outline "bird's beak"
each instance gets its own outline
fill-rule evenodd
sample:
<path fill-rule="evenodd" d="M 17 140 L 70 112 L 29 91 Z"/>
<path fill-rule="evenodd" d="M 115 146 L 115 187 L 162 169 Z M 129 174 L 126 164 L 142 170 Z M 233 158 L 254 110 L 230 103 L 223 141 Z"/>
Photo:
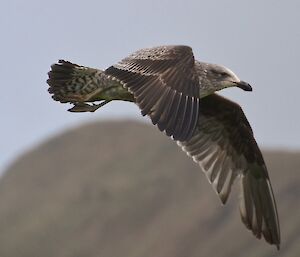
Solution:
<path fill-rule="evenodd" d="M 238 81 L 240 82 L 235 82 L 236 86 L 246 91 L 252 91 L 252 88 L 249 83 L 242 81 Z"/>

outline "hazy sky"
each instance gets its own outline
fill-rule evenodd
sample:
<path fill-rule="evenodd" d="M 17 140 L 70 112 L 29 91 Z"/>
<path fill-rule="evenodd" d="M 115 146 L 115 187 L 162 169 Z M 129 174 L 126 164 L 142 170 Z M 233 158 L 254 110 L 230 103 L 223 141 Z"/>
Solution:
<path fill-rule="evenodd" d="M 239 0 L 181 1 L 171 0 L 145 1 L 141 0 L 123 1 L 65 1 L 59 0 L 45 1 L 33 0 L 21 1 L 11 0 L 0 2 L 0 24 L 1 38 L 0 45 L 1 99 L 0 103 L 1 117 L 0 169 L 4 168 L 7 164 L 27 149 L 64 130 L 90 120 L 99 120 L 106 118 L 133 118 L 146 120 L 140 117 L 138 108 L 128 103 L 113 103 L 94 113 L 75 114 L 67 112 L 68 105 L 63 105 L 53 101 L 47 91 L 46 78 L 51 64 L 62 58 L 80 64 L 94 67 L 105 68 L 140 48 L 166 44 L 186 44 L 192 46 L 196 58 L 204 61 L 222 64 L 232 69 L 238 76 L 252 85 L 254 90 L 251 94 L 237 89 L 227 89 L 224 94 L 241 104 L 253 128 L 259 144 L 266 147 L 283 147 L 289 149 L 300 149 L 299 95 L 300 91 L 299 75 L 300 45 L 300 0 L 257 0 L 245 1 Z"/>

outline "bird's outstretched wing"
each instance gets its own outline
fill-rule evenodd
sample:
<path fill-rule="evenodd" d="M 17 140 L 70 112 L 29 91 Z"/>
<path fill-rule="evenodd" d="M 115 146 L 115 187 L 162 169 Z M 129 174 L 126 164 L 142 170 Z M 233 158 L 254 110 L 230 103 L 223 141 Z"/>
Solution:
<path fill-rule="evenodd" d="M 178 142 L 185 152 L 197 162 L 206 174 L 223 203 L 227 200 L 233 182 L 236 177 L 240 178 L 241 191 L 240 200 L 240 212 L 243 223 L 252 231 L 255 236 L 259 238 L 263 235 L 267 242 L 274 244 L 279 248 L 280 240 L 280 231 L 277 210 L 267 170 L 262 155 L 254 138 L 252 130 L 240 106 L 216 94 L 201 98 L 199 113 L 199 121 L 192 138 L 185 142 Z"/>
<path fill-rule="evenodd" d="M 134 53 L 117 64 L 108 68 L 105 73 L 112 76 L 121 82 L 134 96 L 136 102 L 142 111 L 142 115 L 149 115 L 153 124 L 158 126 L 161 131 L 165 131 L 168 136 L 172 136 L 176 140 L 183 141 L 189 139 L 192 135 L 198 119 L 200 90 L 198 77 L 196 76 L 194 55 L 191 48 L 187 46 L 163 46 L 153 48 L 140 50 Z"/>

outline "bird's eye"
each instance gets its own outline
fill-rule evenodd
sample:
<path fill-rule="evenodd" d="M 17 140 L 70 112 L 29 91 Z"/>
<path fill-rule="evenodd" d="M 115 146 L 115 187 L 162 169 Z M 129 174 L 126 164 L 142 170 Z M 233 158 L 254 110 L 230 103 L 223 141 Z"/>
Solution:
<path fill-rule="evenodd" d="M 224 77 L 229 75 L 225 72 L 221 72 L 220 74 L 223 78 Z"/>

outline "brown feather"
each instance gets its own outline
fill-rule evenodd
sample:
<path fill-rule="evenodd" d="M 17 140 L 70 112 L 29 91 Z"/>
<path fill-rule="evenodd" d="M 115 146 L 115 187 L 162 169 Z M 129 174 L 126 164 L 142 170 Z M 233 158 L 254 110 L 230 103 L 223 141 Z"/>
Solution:
<path fill-rule="evenodd" d="M 151 119 L 153 124 L 158 126 L 160 130 L 165 132 L 176 140 L 185 141 L 191 137 L 197 123 L 198 118 L 200 90 L 199 79 L 196 75 L 194 57 L 191 48 L 186 46 L 164 46 L 140 50 L 134 53 L 117 64 L 108 68 L 105 73 L 119 80 L 134 95 L 136 102 L 140 108 L 143 115 L 148 115 Z M 152 91 L 160 91 L 159 95 Z"/>
<path fill-rule="evenodd" d="M 178 143 L 200 166 L 206 174 L 223 203 L 226 202 L 235 178 L 239 176 L 241 180 L 240 212 L 243 223 L 251 230 L 255 236 L 259 238 L 263 235 L 266 241 L 279 247 L 280 243 L 280 231 L 277 210 L 267 170 L 262 155 L 254 138 L 252 130 L 240 106 L 216 94 L 202 98 L 199 107 L 199 117 L 197 126 L 191 139 L 184 142 Z"/>

